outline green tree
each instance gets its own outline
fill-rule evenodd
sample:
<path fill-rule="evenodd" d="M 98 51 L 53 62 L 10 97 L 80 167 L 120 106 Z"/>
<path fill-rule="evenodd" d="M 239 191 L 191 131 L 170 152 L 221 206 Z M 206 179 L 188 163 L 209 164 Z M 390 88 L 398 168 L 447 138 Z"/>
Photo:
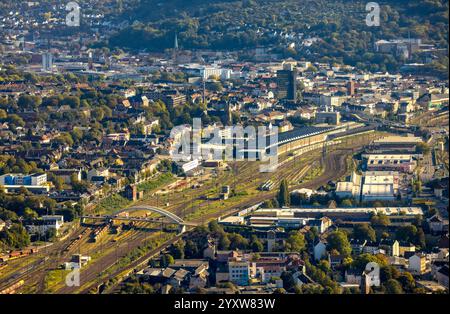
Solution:
<path fill-rule="evenodd" d="M 38 214 L 37 212 L 29 208 L 25 208 L 24 214 L 23 215 L 24 219 L 30 220 L 37 219 L 39 215 Z"/>
<path fill-rule="evenodd" d="M 396 268 L 392 266 L 388 265 L 385 265 L 380 268 L 380 278 L 382 282 L 385 282 L 391 279 L 395 279 L 399 278 L 400 274 L 399 270 Z"/>
<path fill-rule="evenodd" d="M 243 250 L 247 248 L 249 244 L 248 240 L 241 235 L 237 233 L 233 233 L 229 235 L 230 243 L 230 249 L 234 250 L 239 249 Z"/>
<path fill-rule="evenodd" d="M 296 285 L 292 273 L 284 271 L 281 275 L 281 278 L 283 282 L 283 288 L 287 291 L 291 291 L 295 286 Z"/>
<path fill-rule="evenodd" d="M 184 254 L 185 242 L 182 240 L 179 241 L 171 246 L 169 250 L 170 255 L 171 255 L 176 259 L 182 259 L 184 258 Z"/>
<path fill-rule="evenodd" d="M 421 249 L 426 249 L 426 238 L 423 229 L 419 227 L 416 235 L 416 239 L 415 243 L 421 247 Z"/>
<path fill-rule="evenodd" d="M 42 103 L 42 99 L 41 98 L 37 96 L 25 95 L 21 95 L 19 98 L 18 102 L 18 106 L 23 108 L 32 109 L 39 107 Z"/>
<path fill-rule="evenodd" d="M 0 219 L 4 220 L 5 221 L 7 220 L 16 221 L 19 219 L 18 215 L 14 212 L 10 210 L 5 209 L 0 207 Z"/>
<path fill-rule="evenodd" d="M 384 214 L 376 214 L 378 215 L 373 215 L 371 218 L 371 223 L 373 226 L 377 226 L 384 227 L 389 226 L 390 222 L 390 220 L 388 216 Z"/>
<path fill-rule="evenodd" d="M 327 241 L 328 243 L 327 248 L 329 251 L 334 250 L 338 251 L 341 254 L 345 256 L 350 256 L 352 250 L 346 233 L 340 230 L 333 232 L 327 237 Z"/>
<path fill-rule="evenodd" d="M 423 154 L 425 155 L 430 153 L 430 148 L 428 144 L 423 142 L 416 144 L 416 153 Z"/>
<path fill-rule="evenodd" d="M 285 178 L 281 182 L 279 190 L 277 199 L 280 207 L 289 206 L 290 204 L 290 197 L 288 189 L 288 184 Z"/>
<path fill-rule="evenodd" d="M 408 225 L 406 226 L 402 226 L 397 229 L 396 235 L 396 239 L 400 241 L 402 241 L 416 243 L 418 230 L 416 226 L 412 225 Z"/>
<path fill-rule="evenodd" d="M 45 234 L 45 239 L 48 241 L 53 241 L 55 240 L 57 236 L 57 232 L 56 228 L 51 228 L 47 230 Z"/>
<path fill-rule="evenodd" d="M 289 252 L 298 252 L 302 251 L 305 247 L 305 240 L 303 235 L 298 232 L 294 231 L 293 231 L 289 233 L 289 237 L 286 239 L 285 250 Z"/>
<path fill-rule="evenodd" d="M 162 254 L 160 260 L 160 266 L 163 267 L 167 267 L 172 264 L 174 263 L 174 257 L 169 254 Z"/>
<path fill-rule="evenodd" d="M 0 232 L 0 241 L 7 247 L 12 249 L 16 248 L 17 249 L 22 249 L 30 244 L 30 237 L 23 226 L 20 224 L 14 224 L 8 229 L 4 230 Z"/>
<path fill-rule="evenodd" d="M 64 96 L 62 100 L 61 99 L 61 104 L 63 105 L 67 105 L 74 109 L 76 109 L 80 107 L 80 98 L 76 96 Z"/>
<path fill-rule="evenodd" d="M 410 292 L 411 292 L 414 290 L 416 286 L 414 278 L 411 273 L 407 272 L 403 272 L 398 278 L 398 280 L 401 284 L 404 290 Z"/>
<path fill-rule="evenodd" d="M 376 235 L 375 231 L 369 224 L 365 223 L 361 224 L 358 224 L 354 226 L 353 231 L 353 237 L 356 239 L 360 240 L 375 241 L 376 239 Z"/>
<path fill-rule="evenodd" d="M 218 245 L 220 250 L 228 250 L 230 246 L 231 243 L 227 234 L 224 234 L 220 236 L 219 241 L 219 245 Z"/>
<path fill-rule="evenodd" d="M 387 265 L 387 260 L 380 255 L 376 255 L 364 253 L 364 254 L 359 255 L 355 258 L 351 264 L 351 268 L 356 269 L 356 270 L 361 272 L 365 269 L 367 264 L 371 262 L 375 262 L 376 263 L 382 267 Z"/>
<path fill-rule="evenodd" d="M 401 285 L 397 280 L 393 279 L 389 279 L 384 285 L 386 293 L 389 294 L 402 294 L 404 293 Z"/>
<path fill-rule="evenodd" d="M 272 293 L 277 294 L 286 294 L 286 290 L 283 288 L 278 288 Z"/>
<path fill-rule="evenodd" d="M 224 233 L 223 227 L 219 224 L 217 220 L 213 220 L 208 224 L 208 228 L 210 232 L 216 234 L 220 234 Z"/>
<path fill-rule="evenodd" d="M 252 235 L 250 245 L 252 251 L 255 252 L 262 252 L 264 250 L 264 246 L 258 238 L 254 235 Z"/>
<path fill-rule="evenodd" d="M 324 272 L 327 273 L 329 272 L 331 268 L 330 269 L 330 264 L 328 260 L 321 260 L 317 266 L 319 268 Z"/>
<path fill-rule="evenodd" d="M 23 127 L 25 126 L 25 122 L 21 117 L 16 114 L 10 114 L 8 117 L 8 122 L 14 126 L 15 127 Z"/>

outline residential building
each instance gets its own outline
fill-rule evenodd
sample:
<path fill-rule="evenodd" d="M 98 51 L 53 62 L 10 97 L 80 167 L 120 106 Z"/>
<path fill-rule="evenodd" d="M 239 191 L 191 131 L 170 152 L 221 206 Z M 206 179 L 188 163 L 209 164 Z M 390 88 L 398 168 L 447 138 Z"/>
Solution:
<path fill-rule="evenodd" d="M 30 234 L 35 234 L 44 235 L 51 229 L 57 230 L 56 231 L 56 235 L 58 235 L 58 232 L 63 225 L 64 223 L 64 217 L 60 215 L 46 215 L 41 217 L 41 219 L 35 220 L 28 222 L 25 226 L 27 230 Z"/>
<path fill-rule="evenodd" d="M 47 174 L 33 174 L 29 175 L 17 174 L 7 174 L 0 176 L 0 185 L 3 189 L 5 193 L 16 193 L 20 191 L 24 188 L 31 192 L 35 194 L 47 194 L 51 188 L 47 184 Z"/>
<path fill-rule="evenodd" d="M 228 262 L 229 277 L 229 281 L 230 281 L 238 285 L 244 286 L 248 285 L 251 277 L 251 267 L 250 263 L 246 260 L 230 259 Z"/>
<path fill-rule="evenodd" d="M 307 221 L 307 224 L 311 227 L 316 227 L 318 231 L 320 234 L 324 233 L 331 227 L 333 223 L 331 219 L 327 217 L 321 217 L 323 218 L 316 219 L 312 219 Z"/>
<path fill-rule="evenodd" d="M 87 174 L 87 180 L 90 181 L 94 181 L 94 179 L 99 177 L 108 178 L 110 173 L 108 168 L 99 168 L 97 169 L 91 169 Z"/>
<path fill-rule="evenodd" d="M 427 222 L 431 232 L 435 234 L 438 234 L 443 232 L 444 228 L 444 221 L 437 215 L 435 215 L 427 219 Z"/>
<path fill-rule="evenodd" d="M 396 257 L 400 256 L 399 246 L 399 242 L 397 240 L 387 239 L 382 239 L 379 244 L 378 247 L 378 248 L 383 250 L 387 253 L 385 254 Z"/>
<path fill-rule="evenodd" d="M 332 125 L 339 125 L 340 123 L 340 113 L 338 112 L 333 112 L 335 111 L 331 112 L 317 112 L 316 115 L 316 123 L 326 123 Z"/>
<path fill-rule="evenodd" d="M 367 240 L 351 239 L 350 242 L 350 244 L 352 248 L 352 252 L 355 254 L 360 254 L 362 253 L 364 248 L 367 243 Z"/>
<path fill-rule="evenodd" d="M 43 54 L 42 55 L 42 71 L 47 72 L 52 71 L 53 69 L 53 56 L 51 53 L 47 52 Z"/>
<path fill-rule="evenodd" d="M 407 242 L 400 242 L 399 245 L 399 256 L 404 256 L 409 253 L 410 254 L 414 254 L 414 253 L 416 250 L 416 248 L 414 244 Z"/>
<path fill-rule="evenodd" d="M 81 170 L 79 169 L 53 169 L 55 170 L 50 170 L 50 173 L 62 180 L 65 184 L 69 184 L 73 183 L 71 179 L 76 179 L 77 181 L 81 181 L 82 177 Z"/>
<path fill-rule="evenodd" d="M 427 264 L 426 255 L 422 253 L 417 253 L 408 258 L 409 265 L 408 266 L 408 270 L 414 274 L 420 275 L 426 272 L 427 268 Z"/>
<path fill-rule="evenodd" d="M 316 260 L 320 260 L 325 257 L 326 257 L 327 252 L 326 247 L 326 241 L 324 240 L 320 240 L 319 243 L 318 241 L 314 247 L 314 259 Z"/>

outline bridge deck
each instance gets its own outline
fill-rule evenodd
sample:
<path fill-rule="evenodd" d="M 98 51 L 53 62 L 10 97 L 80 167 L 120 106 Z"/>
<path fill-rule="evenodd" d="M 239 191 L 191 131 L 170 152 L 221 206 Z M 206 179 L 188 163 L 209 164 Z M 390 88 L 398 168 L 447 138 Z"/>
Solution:
<path fill-rule="evenodd" d="M 163 220 L 155 218 L 137 217 L 132 217 L 110 216 L 105 215 L 101 216 L 89 215 L 85 215 L 80 218 L 85 219 L 101 220 L 106 221 L 113 220 L 128 221 L 139 222 L 156 223 L 171 224 L 175 224 L 187 226 L 197 226 L 197 224 L 191 222 L 187 222 L 183 221 L 179 222 L 169 221 L 165 219 Z"/>

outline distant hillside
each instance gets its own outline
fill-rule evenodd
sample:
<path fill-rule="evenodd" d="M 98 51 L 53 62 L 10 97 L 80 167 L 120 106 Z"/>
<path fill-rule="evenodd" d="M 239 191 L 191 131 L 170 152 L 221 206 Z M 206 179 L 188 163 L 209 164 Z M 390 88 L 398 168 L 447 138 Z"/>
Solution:
<path fill-rule="evenodd" d="M 412 36 L 444 48 L 448 47 L 448 1 L 442 0 L 409 1 L 403 0 L 389 0 L 379 1 L 381 8 L 381 27 L 368 27 L 365 23 L 366 14 L 365 7 L 367 1 L 325 0 L 282 0 L 278 1 L 256 0 L 141 0 L 139 5 L 123 14 L 123 19 L 129 21 L 132 25 L 110 39 L 109 45 L 113 47 L 159 51 L 173 47 L 174 37 L 177 33 L 181 47 L 188 49 L 202 48 L 217 49 L 237 49 L 250 48 L 261 45 L 269 45 L 277 47 L 288 56 L 299 57 L 316 56 L 324 61 L 328 60 L 347 63 L 371 70 L 396 70 L 401 63 L 392 56 L 373 54 L 373 41 L 381 39 L 389 39 Z M 286 38 L 284 34 L 298 34 L 303 32 L 305 37 L 319 37 L 319 41 L 306 49 L 297 45 L 296 49 L 285 49 L 290 42 L 302 42 L 297 38 Z M 435 67 L 444 67 L 449 64 L 444 52 L 444 56 L 438 56 L 439 60 Z"/>

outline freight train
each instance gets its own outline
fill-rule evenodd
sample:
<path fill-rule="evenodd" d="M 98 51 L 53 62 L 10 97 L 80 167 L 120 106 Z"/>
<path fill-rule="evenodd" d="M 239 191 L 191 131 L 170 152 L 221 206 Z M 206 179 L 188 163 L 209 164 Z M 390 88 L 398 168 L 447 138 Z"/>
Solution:
<path fill-rule="evenodd" d="M 18 251 L 13 251 L 7 254 L 1 255 L 0 258 L 0 263 L 3 263 L 7 261 L 12 260 L 23 257 L 33 254 L 36 254 L 39 250 L 36 248 L 31 248 L 33 249 L 29 249 Z"/>
<path fill-rule="evenodd" d="M 16 283 L 10 286 L 9 287 L 2 290 L 0 290 L 0 295 L 3 294 L 12 294 L 16 293 L 16 290 L 23 286 L 25 282 L 23 281 L 25 280 L 21 280 Z"/>

